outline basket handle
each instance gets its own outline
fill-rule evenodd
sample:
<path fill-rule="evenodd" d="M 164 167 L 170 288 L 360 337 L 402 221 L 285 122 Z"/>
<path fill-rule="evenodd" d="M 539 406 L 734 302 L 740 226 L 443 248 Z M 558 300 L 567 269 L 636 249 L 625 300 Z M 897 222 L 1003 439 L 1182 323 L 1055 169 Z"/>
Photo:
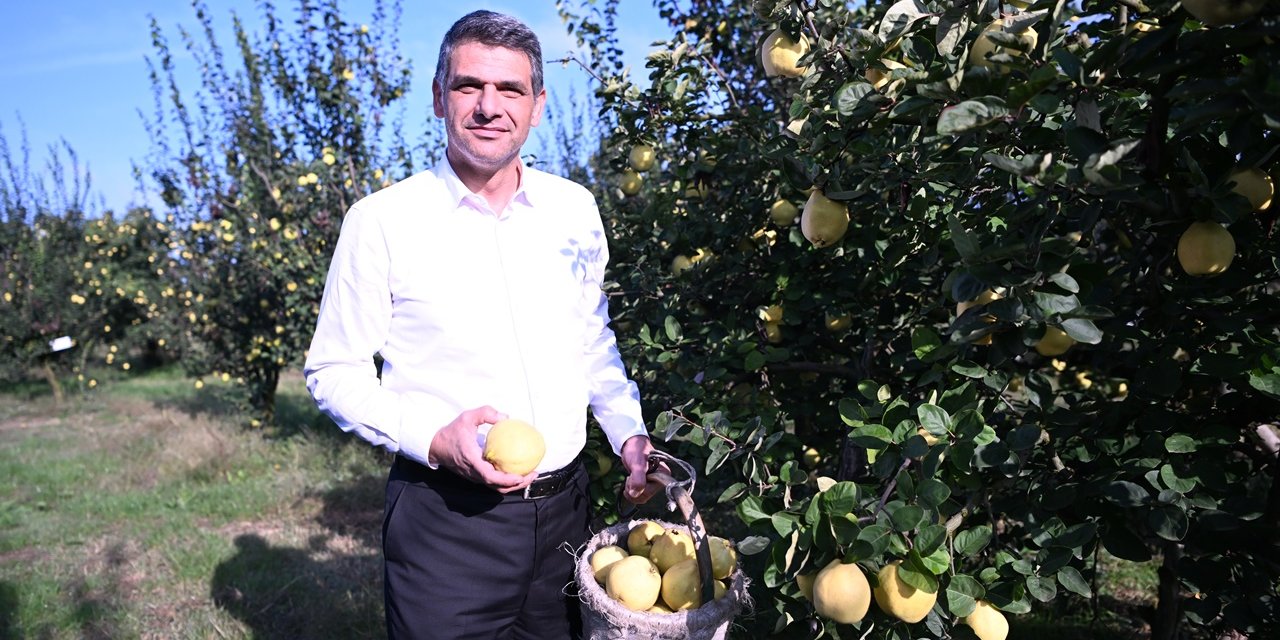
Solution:
<path fill-rule="evenodd" d="M 692 498 L 692 492 L 697 476 L 692 464 L 661 451 L 654 450 L 648 454 L 649 468 L 647 476 L 648 480 L 662 484 L 668 499 L 667 506 L 670 511 L 679 510 L 685 520 L 695 546 L 695 555 L 699 569 L 702 603 L 708 603 L 714 600 L 714 588 L 710 547 L 706 529 L 700 514 Z M 618 505 L 623 518 L 628 520 L 638 507 L 624 499 L 621 486 Z M 663 462 L 668 463 L 669 467 L 681 469 L 686 475 L 686 480 L 678 480 L 668 471 L 661 469 L 658 465 Z"/>

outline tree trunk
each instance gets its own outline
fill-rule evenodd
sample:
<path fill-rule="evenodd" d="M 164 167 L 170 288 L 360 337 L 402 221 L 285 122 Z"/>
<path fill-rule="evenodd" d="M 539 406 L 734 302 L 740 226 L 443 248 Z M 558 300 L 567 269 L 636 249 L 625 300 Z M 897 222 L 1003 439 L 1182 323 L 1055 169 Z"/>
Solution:
<path fill-rule="evenodd" d="M 1152 623 L 1152 640 L 1177 640 L 1181 616 L 1178 565 L 1182 552 L 1181 544 L 1167 541 L 1163 547 L 1163 561 L 1158 573 L 1158 600 L 1154 619 Z"/>
<path fill-rule="evenodd" d="M 61 406 L 64 399 L 63 391 L 59 380 L 49 360 L 45 359 L 42 363 L 42 370 L 50 387 L 56 405 Z"/>
<path fill-rule="evenodd" d="M 266 371 L 261 372 L 261 377 L 253 382 L 250 391 L 250 406 L 254 413 L 262 422 L 262 426 L 274 426 L 276 398 L 280 372 L 279 367 L 274 367 Z"/>

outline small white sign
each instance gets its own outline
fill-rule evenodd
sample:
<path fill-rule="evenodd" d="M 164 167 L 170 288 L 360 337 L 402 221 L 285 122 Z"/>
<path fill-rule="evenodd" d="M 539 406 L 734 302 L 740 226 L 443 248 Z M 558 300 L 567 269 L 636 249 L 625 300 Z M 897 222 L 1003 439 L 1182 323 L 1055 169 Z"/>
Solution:
<path fill-rule="evenodd" d="M 69 336 L 62 336 L 53 340 L 48 343 L 52 352 L 57 352 L 69 349 L 75 346 L 74 340 Z"/>

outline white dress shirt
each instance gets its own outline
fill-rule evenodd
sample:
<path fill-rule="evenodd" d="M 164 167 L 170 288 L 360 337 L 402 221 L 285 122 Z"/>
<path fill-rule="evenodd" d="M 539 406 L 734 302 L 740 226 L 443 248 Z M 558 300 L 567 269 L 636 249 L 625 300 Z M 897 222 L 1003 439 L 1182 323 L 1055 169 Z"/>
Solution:
<path fill-rule="evenodd" d="M 555 470 L 573 462 L 585 444 L 588 405 L 617 453 L 629 437 L 646 434 L 637 391 L 621 362 L 601 285 L 608 256 L 603 226 L 592 194 L 574 182 L 524 166 L 520 186 L 505 210 L 498 212 L 460 181 L 446 158 L 437 166 L 359 200 L 346 214 L 328 273 L 316 329 L 305 363 L 307 386 L 319 406 L 341 429 L 425 465 L 433 436 L 464 411 L 485 405 L 534 425 L 544 436 L 548 448 L 537 472 Z M 380 381 L 372 357 L 379 352 L 384 360 Z"/>

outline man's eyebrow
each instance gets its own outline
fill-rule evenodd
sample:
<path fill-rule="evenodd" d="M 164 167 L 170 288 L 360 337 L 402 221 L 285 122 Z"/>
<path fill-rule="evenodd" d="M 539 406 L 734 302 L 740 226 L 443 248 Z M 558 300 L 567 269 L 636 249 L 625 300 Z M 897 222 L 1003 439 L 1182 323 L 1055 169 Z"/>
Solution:
<path fill-rule="evenodd" d="M 514 80 L 502 80 L 492 83 L 500 90 L 513 90 L 528 93 L 528 85 L 522 81 Z M 456 87 L 470 85 L 483 85 L 489 83 L 477 77 L 465 75 L 454 76 L 450 87 Z"/>

